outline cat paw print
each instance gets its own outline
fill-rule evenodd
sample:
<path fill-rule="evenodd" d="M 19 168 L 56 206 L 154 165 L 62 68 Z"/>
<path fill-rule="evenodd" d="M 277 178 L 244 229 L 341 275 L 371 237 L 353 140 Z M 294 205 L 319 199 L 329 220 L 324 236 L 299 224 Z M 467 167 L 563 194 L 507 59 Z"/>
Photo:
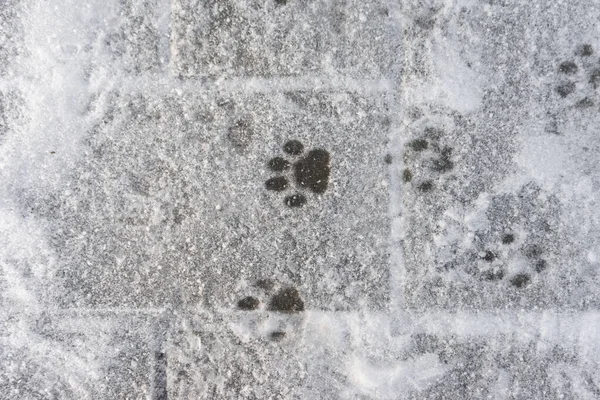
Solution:
<path fill-rule="evenodd" d="M 311 192 L 315 194 L 321 194 L 325 192 L 329 184 L 330 170 L 330 154 L 326 151 L 322 149 L 314 149 L 309 151 L 306 155 L 302 156 L 304 152 L 304 145 L 300 142 L 296 140 L 289 140 L 283 147 L 283 151 L 292 158 L 298 158 L 294 162 L 282 157 L 274 157 L 267 163 L 270 170 L 280 175 L 270 178 L 264 183 L 267 190 L 278 192 L 283 192 L 288 190 L 292 186 L 291 181 L 295 182 L 295 187 L 299 190 Z M 284 200 L 286 205 L 293 208 L 298 207 L 302 207 L 307 201 L 307 197 L 302 193 L 298 192 L 286 196 Z"/>
<path fill-rule="evenodd" d="M 550 271 L 557 258 L 556 250 L 560 242 L 560 202 L 553 194 L 545 191 L 536 182 L 529 182 L 516 191 L 500 193 L 485 197 L 487 205 L 483 208 L 475 209 L 454 209 L 449 214 L 449 218 L 445 220 L 446 230 L 440 235 L 449 239 L 448 244 L 442 246 L 438 260 L 438 270 L 442 273 L 464 273 L 479 281 L 506 287 L 511 287 L 515 290 L 523 290 L 538 281 L 546 281 L 537 277 Z M 479 221 L 476 229 L 465 224 L 466 220 Z"/>
<path fill-rule="evenodd" d="M 271 311 L 285 313 L 298 313 L 304 311 L 304 302 L 301 298 L 297 289 L 291 286 L 281 288 L 274 294 L 271 297 L 269 301 L 266 305 L 266 310 Z M 252 296 L 247 296 L 238 301 L 237 305 L 239 310 L 250 311 L 261 309 L 263 303 L 259 298 Z M 267 283 L 270 289 L 263 289 L 268 292 L 276 285 L 269 280 L 262 280 L 257 282 L 256 287 L 264 288 L 263 284 Z"/>
<path fill-rule="evenodd" d="M 594 106 L 596 102 L 596 90 L 600 85 L 600 66 L 594 56 L 594 48 L 589 44 L 583 44 L 576 49 L 574 58 L 561 61 L 557 67 L 557 71 L 558 79 L 554 91 L 557 97 L 561 99 L 568 105 L 572 105 L 578 108 L 586 108 Z"/>
<path fill-rule="evenodd" d="M 254 286 L 258 289 L 259 295 L 253 296 L 247 296 L 241 299 L 237 303 L 237 309 L 244 311 L 255 311 L 266 310 L 272 312 L 287 314 L 297 314 L 305 311 L 305 306 L 299 292 L 295 287 L 289 286 L 280 286 L 274 281 L 270 279 L 261 279 L 256 282 Z M 286 336 L 286 332 L 280 328 L 269 333 L 269 338 L 273 341 L 278 342 L 284 340 Z M 265 293 L 268 300 L 263 300 Z"/>
<path fill-rule="evenodd" d="M 508 282 L 514 287 L 518 289 L 527 287 L 532 282 L 532 272 L 539 273 L 543 272 L 547 267 L 547 262 L 542 258 L 543 252 L 540 246 L 528 244 L 520 248 L 515 248 L 516 235 L 511 232 L 506 232 L 501 237 L 495 251 L 493 250 L 487 250 L 479 254 L 481 261 L 491 264 L 489 268 L 483 270 L 482 277 L 488 281 L 502 281 L 505 277 L 505 264 L 511 260 L 515 255 L 519 257 L 524 255 L 527 260 L 527 265 L 531 266 L 531 272 L 524 270 L 512 275 L 508 278 Z"/>
<path fill-rule="evenodd" d="M 548 266 L 542 246 L 526 242 L 522 244 L 515 232 L 507 231 L 492 241 L 478 241 L 473 252 L 469 252 L 466 256 L 444 264 L 444 270 L 449 271 L 455 269 L 457 265 L 469 265 L 466 272 L 485 281 L 496 283 L 506 281 L 512 286 L 518 289 L 526 288 L 531 283 L 535 274 L 539 274 L 546 270 Z M 518 272 L 506 273 L 510 264 L 514 264 L 516 260 L 525 260 L 518 263 L 523 266 Z"/>
<path fill-rule="evenodd" d="M 411 164 L 419 169 L 419 175 L 423 175 L 414 186 L 422 193 L 430 192 L 435 189 L 434 179 L 453 170 L 455 165 L 453 158 L 453 149 L 441 143 L 445 132 L 439 128 L 430 126 L 424 129 L 423 136 L 412 140 L 407 143 L 406 151 L 407 165 Z M 403 181 L 406 183 L 412 182 L 415 174 L 410 168 L 406 168 L 403 172 Z"/>

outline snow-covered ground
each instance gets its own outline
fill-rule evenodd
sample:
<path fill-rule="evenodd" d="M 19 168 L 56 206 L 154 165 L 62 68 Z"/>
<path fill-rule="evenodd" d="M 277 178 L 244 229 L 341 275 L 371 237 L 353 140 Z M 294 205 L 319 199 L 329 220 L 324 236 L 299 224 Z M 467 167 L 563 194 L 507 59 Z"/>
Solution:
<path fill-rule="evenodd" d="M 344 0 L 0 0 L 0 399 L 600 399 L 600 207 L 600 140 L 596 130 L 600 123 L 600 6 L 595 0 L 514 2 L 505 0 Z"/>

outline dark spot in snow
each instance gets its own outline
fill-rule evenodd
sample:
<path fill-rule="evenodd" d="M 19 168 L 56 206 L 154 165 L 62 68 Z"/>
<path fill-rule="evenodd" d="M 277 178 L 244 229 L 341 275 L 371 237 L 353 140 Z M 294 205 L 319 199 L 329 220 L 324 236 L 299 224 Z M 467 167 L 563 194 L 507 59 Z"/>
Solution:
<path fill-rule="evenodd" d="M 583 44 L 577 52 L 579 55 L 586 57 L 593 55 L 594 51 L 592 46 L 589 44 Z"/>
<path fill-rule="evenodd" d="M 167 354 L 163 351 L 156 351 L 155 354 L 154 386 L 154 394 L 153 398 L 159 400 L 167 400 L 167 383 L 168 363 Z"/>
<path fill-rule="evenodd" d="M 284 152 L 291 155 L 298 155 L 302 153 L 304 149 L 304 147 L 302 143 L 296 140 L 291 140 L 287 142 L 286 142 L 284 146 Z"/>
<path fill-rule="evenodd" d="M 597 88 L 599 83 L 600 83 L 600 69 L 596 69 L 591 73 L 590 77 L 589 82 L 594 88 Z"/>
<path fill-rule="evenodd" d="M 575 106 L 575 107 L 580 108 L 588 108 L 594 106 L 594 101 L 587 97 L 584 98 L 576 103 Z"/>
<path fill-rule="evenodd" d="M 270 339 L 273 341 L 279 342 L 283 340 L 285 338 L 286 334 L 286 332 L 280 331 L 275 331 L 270 334 Z"/>
<path fill-rule="evenodd" d="M 504 234 L 502 238 L 502 243 L 505 244 L 509 244 L 513 243 L 515 239 L 514 235 L 509 233 L 510 234 Z"/>
<path fill-rule="evenodd" d="M 542 254 L 543 252 L 541 247 L 537 245 L 528 245 L 525 249 L 525 255 L 529 258 L 539 258 Z"/>
<path fill-rule="evenodd" d="M 577 72 L 578 68 L 576 64 L 572 61 L 563 61 L 559 66 L 559 70 L 561 73 L 570 74 L 574 74 Z"/>
<path fill-rule="evenodd" d="M 416 139 L 408 143 L 409 148 L 410 147 L 415 151 L 422 151 L 427 149 L 428 148 L 428 144 L 427 140 L 423 139 Z"/>
<path fill-rule="evenodd" d="M 547 263 L 546 261 L 542 259 L 543 260 L 538 260 L 535 264 L 535 270 L 537 273 L 541 273 L 543 271 L 547 268 Z"/>
<path fill-rule="evenodd" d="M 497 256 L 494 252 L 488 250 L 487 252 L 486 250 L 484 257 L 483 255 L 482 259 L 488 262 L 493 262 L 497 257 Z"/>
<path fill-rule="evenodd" d="M 289 287 L 282 289 L 273 296 L 269 305 L 269 310 L 273 311 L 289 313 L 293 313 L 300 312 L 304 311 L 304 303 L 300 296 L 296 288 Z"/>
<path fill-rule="evenodd" d="M 450 158 L 452 153 L 452 148 L 446 147 L 442 150 L 439 158 L 433 160 L 432 167 L 433 170 L 439 172 L 444 173 L 449 171 L 453 169 L 454 165 Z"/>
<path fill-rule="evenodd" d="M 310 189 L 312 192 L 320 194 L 326 191 L 328 185 L 330 172 L 329 162 L 330 158 L 329 154 L 327 151 L 320 149 L 312 150 L 304 157 L 294 164 L 294 172 L 296 183 L 301 187 Z"/>
<path fill-rule="evenodd" d="M 234 125 L 229 128 L 227 137 L 235 148 L 240 149 L 246 149 L 251 142 L 254 135 L 254 130 L 250 121 L 244 119 L 240 119 L 234 123 Z"/>
<path fill-rule="evenodd" d="M 248 311 L 249 310 L 256 310 L 260 304 L 259 300 L 254 297 L 250 296 L 248 296 L 238 301 L 238 305 L 237 303 L 239 309 Z"/>
<path fill-rule="evenodd" d="M 575 88 L 575 84 L 573 82 L 569 82 L 560 85 L 556 87 L 556 92 L 563 98 L 567 97 L 570 94 L 574 92 Z"/>
<path fill-rule="evenodd" d="M 416 25 L 420 28 L 424 30 L 428 30 L 432 29 L 435 25 L 436 21 L 434 18 L 419 17 L 414 20 L 414 21 Z"/>
<path fill-rule="evenodd" d="M 423 182 L 417 186 L 418 189 L 423 192 L 428 192 L 432 190 L 434 186 L 432 181 L 428 180 Z"/>
<path fill-rule="evenodd" d="M 525 274 L 518 274 L 511 279 L 510 282 L 512 285 L 518 288 L 521 288 L 526 286 L 530 283 L 530 279 L 529 275 Z"/>
<path fill-rule="evenodd" d="M 276 191 L 282 191 L 288 188 L 289 184 L 288 185 L 288 181 L 285 177 L 281 176 L 277 176 L 279 177 L 270 178 L 270 179 L 266 181 L 265 185 L 267 190 Z"/>
<path fill-rule="evenodd" d="M 280 157 L 275 157 L 269 161 L 268 165 L 271 170 L 275 172 L 282 172 L 289 169 L 290 167 L 290 162 Z"/>

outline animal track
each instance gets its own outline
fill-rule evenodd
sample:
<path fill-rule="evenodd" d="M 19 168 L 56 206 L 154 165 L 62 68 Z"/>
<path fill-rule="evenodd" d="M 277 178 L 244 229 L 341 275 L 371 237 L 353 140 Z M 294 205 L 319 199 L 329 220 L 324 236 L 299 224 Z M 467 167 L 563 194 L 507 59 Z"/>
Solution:
<path fill-rule="evenodd" d="M 282 287 L 273 295 L 268 303 L 267 310 L 272 311 L 286 313 L 296 313 L 304 311 L 304 303 L 297 289 L 293 287 Z M 259 309 L 262 302 L 257 298 L 253 296 L 247 296 L 238 301 L 237 305 L 240 310 L 249 311 Z M 271 280 L 260 280 L 255 283 L 255 286 L 261 289 L 265 292 L 270 292 L 276 287 L 276 283 Z"/>
<path fill-rule="evenodd" d="M 268 166 L 271 171 L 283 174 L 292 169 L 293 177 L 297 188 L 311 191 L 312 193 L 321 194 L 325 192 L 328 186 L 330 173 L 330 156 L 327 151 L 320 149 L 314 149 L 293 163 L 281 157 L 274 157 L 268 162 Z M 287 190 L 290 186 L 290 182 L 289 178 L 283 175 L 279 175 L 268 179 L 265 183 L 266 189 L 271 191 L 282 192 Z M 283 147 L 284 152 L 291 156 L 300 156 L 304 151 L 304 145 L 300 142 L 296 140 L 289 140 Z M 307 199 L 303 193 L 296 193 L 285 197 L 285 204 L 291 208 L 301 207 L 306 203 Z"/>
<path fill-rule="evenodd" d="M 270 279 L 262 279 L 255 282 L 254 286 L 264 293 L 268 294 L 270 298 L 268 301 L 261 301 L 258 296 L 247 296 L 241 299 L 237 303 L 237 309 L 244 311 L 253 311 L 263 309 L 274 312 L 286 314 L 296 314 L 304 311 L 305 306 L 298 290 L 291 286 L 287 286 L 279 287 L 275 293 L 271 294 L 279 285 L 274 281 Z M 277 330 L 270 333 L 270 340 L 277 342 L 282 341 L 286 336 L 286 331 Z"/>
<path fill-rule="evenodd" d="M 554 90 L 556 94 L 559 98 L 567 100 L 574 99 L 573 105 L 578 108 L 586 108 L 594 106 L 596 94 L 595 91 L 600 84 L 600 67 L 595 60 L 591 57 L 594 53 L 593 47 L 589 44 L 582 44 L 575 52 L 575 58 L 566 60 L 560 62 L 557 68 L 558 76 L 558 81 Z"/>
<path fill-rule="evenodd" d="M 238 301 L 238 307 L 239 309 L 249 311 L 258 309 L 260 302 L 258 299 L 252 296 L 248 296 Z"/>
<path fill-rule="evenodd" d="M 431 192 L 436 186 L 433 179 L 431 179 L 431 173 L 436 174 L 445 174 L 453 170 L 454 166 L 454 162 L 452 159 L 453 148 L 440 144 L 444 134 L 444 130 L 430 126 L 424 129 L 423 133 L 423 137 L 417 138 L 407 143 L 406 159 L 413 159 L 413 164 L 418 165 L 425 165 L 429 173 L 422 174 L 424 178 L 416 182 L 415 186 L 420 192 L 424 193 Z M 407 183 L 413 181 L 413 171 L 408 168 L 403 171 L 403 181 Z"/>
<path fill-rule="evenodd" d="M 474 277 L 491 282 L 505 281 L 518 290 L 524 289 L 533 283 L 535 274 L 542 274 L 549 266 L 548 260 L 552 259 L 552 249 L 556 247 L 554 239 L 558 226 L 559 207 L 556 199 L 542 190 L 536 183 L 530 182 L 514 193 L 504 193 L 492 196 L 486 209 L 473 213 L 468 217 L 488 221 L 480 229 L 463 231 L 463 236 L 472 237 L 470 244 L 463 248 L 464 252 L 459 251 L 462 245 L 455 243 L 451 245 L 450 260 L 446 259 L 442 269 L 447 271 L 456 270 L 461 266 L 465 266 L 465 272 Z M 457 226 L 453 226 L 450 230 L 458 233 Z"/>
<path fill-rule="evenodd" d="M 304 302 L 300 297 L 299 293 L 296 288 L 291 287 L 282 289 L 273 296 L 269 304 L 269 311 L 274 311 L 288 313 L 294 313 L 304 311 Z"/>

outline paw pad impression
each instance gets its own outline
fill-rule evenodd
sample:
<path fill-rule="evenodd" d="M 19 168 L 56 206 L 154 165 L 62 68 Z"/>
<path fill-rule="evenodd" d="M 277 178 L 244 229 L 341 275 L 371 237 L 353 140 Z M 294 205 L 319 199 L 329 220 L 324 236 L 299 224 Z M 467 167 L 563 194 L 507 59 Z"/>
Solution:
<path fill-rule="evenodd" d="M 282 313 L 287 313 L 291 314 L 303 312 L 305 308 L 304 302 L 301 297 L 299 292 L 295 287 L 289 286 L 285 286 L 279 288 L 274 294 L 270 295 L 270 299 L 267 303 L 267 310 Z M 247 296 L 237 301 L 237 309 L 247 311 L 260 310 L 262 302 L 256 296 Z M 272 279 L 260 279 L 255 284 L 256 287 L 267 293 L 271 293 L 278 285 Z"/>
<path fill-rule="evenodd" d="M 260 279 L 253 284 L 263 295 L 265 294 L 269 297 L 265 303 L 264 296 L 247 296 L 241 299 L 237 303 L 237 309 L 243 311 L 256 311 L 265 310 L 276 313 L 292 315 L 302 313 L 305 309 L 305 304 L 298 290 L 292 286 L 281 286 L 275 281 L 271 279 Z M 281 342 L 286 338 L 287 334 L 285 330 L 281 326 L 270 332 L 269 339 L 274 342 Z"/>
<path fill-rule="evenodd" d="M 600 69 L 595 58 L 591 56 L 595 53 L 591 44 L 584 44 L 579 46 L 575 53 L 576 58 L 565 60 L 559 63 L 557 68 L 558 74 L 558 79 L 555 89 L 556 94 L 562 99 L 569 99 L 573 98 L 575 101 L 574 106 L 578 108 L 588 108 L 594 106 L 597 95 L 596 90 L 600 85 Z"/>
<path fill-rule="evenodd" d="M 273 158 L 268 162 L 268 166 L 271 171 L 283 174 L 287 173 L 291 168 L 296 187 L 300 189 L 308 190 L 316 194 L 321 194 L 325 192 L 329 184 L 330 168 L 330 155 L 327 151 L 320 149 L 313 149 L 293 163 L 281 157 L 277 157 Z M 264 183 L 267 190 L 282 192 L 286 190 L 290 187 L 290 181 L 284 174 L 270 178 Z M 300 142 L 296 140 L 289 140 L 283 147 L 284 152 L 291 156 L 299 156 L 303 154 L 304 150 L 304 145 Z M 301 207 L 306 203 L 307 199 L 302 193 L 296 193 L 285 197 L 285 203 L 290 207 Z"/>

